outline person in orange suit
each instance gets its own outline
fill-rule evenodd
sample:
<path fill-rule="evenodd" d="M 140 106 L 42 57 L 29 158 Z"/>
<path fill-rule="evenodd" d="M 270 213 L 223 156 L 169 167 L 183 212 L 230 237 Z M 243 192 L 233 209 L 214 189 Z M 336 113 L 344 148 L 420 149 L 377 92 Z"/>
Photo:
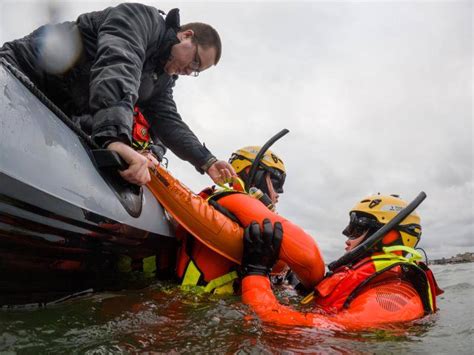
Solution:
<path fill-rule="evenodd" d="M 264 220 L 261 229 L 259 223 L 253 222 L 245 229 L 243 260 L 242 300 L 251 307 L 262 321 L 279 325 L 306 326 L 337 330 L 379 328 L 389 324 L 412 321 L 432 313 L 436 312 L 436 296 L 444 292 L 438 288 L 433 273 L 421 260 L 421 255 L 414 249 L 418 243 L 421 235 L 420 217 L 414 211 L 396 227 L 383 236 L 367 254 L 360 258 L 353 260 L 329 273 L 301 303 L 313 302 L 314 308 L 311 312 L 303 313 L 279 303 L 272 291 L 268 276 L 278 256 L 283 235 L 282 225 L 276 221 L 273 227 L 269 220 Z M 372 195 L 362 200 L 350 211 L 350 223 L 342 233 L 347 237 L 345 251 L 349 252 L 363 243 L 408 204 L 397 196 Z"/>
<path fill-rule="evenodd" d="M 199 286 L 206 292 L 217 294 L 233 294 L 238 287 L 238 265 L 232 261 L 217 253 L 195 238 L 182 227 L 178 226 L 176 234 L 181 243 L 178 253 L 176 273 L 183 288 Z M 286 176 L 285 163 L 275 154 L 268 149 L 259 163 L 253 186 L 259 189 L 266 197 L 271 209 L 278 203 L 279 193 L 283 193 L 283 186 Z M 234 152 L 229 161 L 245 186 L 248 182 L 248 176 L 250 168 L 261 147 L 257 146 L 248 146 Z M 235 217 L 230 214 L 218 205 L 219 193 L 214 186 L 202 191 L 199 195 L 206 199 L 211 198 L 213 205 L 236 221 Z M 279 272 L 283 272 L 286 266 L 282 263 L 278 266 Z M 234 189 L 244 189 L 245 187 L 233 185 Z"/>

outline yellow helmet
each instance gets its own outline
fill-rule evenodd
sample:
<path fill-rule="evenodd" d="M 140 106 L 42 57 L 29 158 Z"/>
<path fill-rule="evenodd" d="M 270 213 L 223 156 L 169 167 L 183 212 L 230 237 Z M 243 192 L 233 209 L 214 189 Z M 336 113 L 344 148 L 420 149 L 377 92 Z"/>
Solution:
<path fill-rule="evenodd" d="M 261 148 L 260 146 L 250 146 L 239 149 L 234 152 L 229 160 L 229 162 L 234 168 L 237 173 L 239 173 L 246 168 L 251 166 L 253 162 Z M 271 151 L 267 150 L 263 156 L 261 160 L 260 164 L 266 166 L 264 167 L 279 169 L 282 173 L 286 173 L 285 167 L 283 161 L 275 154 Z"/>
<path fill-rule="evenodd" d="M 397 195 L 382 195 L 379 194 L 366 197 L 356 204 L 350 211 L 350 223 L 342 233 L 350 238 L 355 238 L 368 230 L 367 238 L 395 217 L 399 211 L 406 207 L 408 204 Z M 415 212 L 411 212 L 395 229 L 400 233 L 395 234 L 388 234 L 376 245 L 376 249 L 381 250 L 382 246 L 397 245 L 402 245 L 415 248 L 419 241 L 421 236 L 420 216 Z"/>
<path fill-rule="evenodd" d="M 286 170 L 283 162 L 276 154 L 269 150 L 267 150 L 261 159 L 258 166 L 258 171 L 255 177 L 255 185 L 263 191 L 267 192 L 266 184 L 263 184 L 263 172 L 269 172 L 275 191 L 279 193 L 283 193 L 283 186 L 286 176 Z M 247 185 L 249 177 L 248 174 L 251 166 L 261 148 L 260 146 L 248 146 L 235 151 L 230 157 L 229 162 L 233 167 L 236 172 Z M 248 190 L 251 186 L 247 186 Z"/>

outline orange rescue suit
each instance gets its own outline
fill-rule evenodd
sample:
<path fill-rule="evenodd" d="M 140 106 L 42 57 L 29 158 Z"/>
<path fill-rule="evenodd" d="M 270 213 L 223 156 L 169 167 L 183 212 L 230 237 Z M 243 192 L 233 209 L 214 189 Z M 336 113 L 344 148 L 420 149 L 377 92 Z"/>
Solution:
<path fill-rule="evenodd" d="M 215 252 L 190 234 L 186 230 L 183 226 L 179 225 L 176 229 L 176 236 L 180 243 L 178 250 L 176 270 L 176 274 L 179 279 L 183 281 L 191 260 L 200 274 L 199 278 L 196 284 L 198 286 L 207 286 L 211 281 L 216 279 L 237 269 L 238 265 L 227 258 Z M 207 188 L 202 191 L 199 194 L 204 200 L 213 195 L 213 199 L 218 201 L 222 196 L 218 194 L 214 188 Z M 280 261 L 273 269 L 273 274 L 279 274 L 286 270 L 286 264 Z M 238 290 L 238 284 L 235 290 L 231 289 L 229 291 L 234 291 Z M 214 288 L 209 291 L 214 293 Z"/>
<path fill-rule="evenodd" d="M 182 226 L 197 239 L 215 252 L 240 265 L 242 257 L 243 245 L 243 228 L 213 208 L 201 197 L 195 194 L 158 164 L 151 172 L 151 181 L 146 185 L 156 198 L 173 217 Z M 283 224 L 284 234 L 280 254 L 280 258 L 294 271 L 304 286 L 311 289 L 324 277 L 324 261 L 315 240 L 295 224 L 270 210 L 258 200 L 248 195 L 241 193 L 233 193 L 220 198 L 218 203 L 234 214 L 245 226 L 254 221 L 261 221 L 268 217 L 272 222 L 279 221 Z"/>
<path fill-rule="evenodd" d="M 427 314 L 435 312 L 436 308 L 435 297 L 443 292 L 438 287 L 430 270 L 423 264 L 415 271 L 416 266 L 395 262 L 389 265 L 386 269 L 377 271 L 370 257 L 364 259 L 351 268 L 347 267 L 342 267 L 333 274 L 327 277 L 315 288 L 314 297 L 315 312 L 307 313 L 299 312 L 280 304 L 273 294 L 268 278 L 261 276 L 246 276 L 242 282 L 242 298 L 245 304 L 249 304 L 264 322 L 296 326 L 312 326 L 324 329 L 343 329 L 352 330 L 382 327 L 389 323 L 397 323 L 415 320 Z"/>
<path fill-rule="evenodd" d="M 197 285 L 206 285 L 211 281 L 233 270 L 238 265 L 223 256 L 215 252 L 190 234 L 183 226 L 179 225 L 176 230 L 176 237 L 181 243 L 178 252 L 176 270 L 176 275 L 182 280 L 191 260 L 200 272 L 201 276 Z M 214 192 L 214 188 L 207 188 L 199 193 L 199 196 L 206 200 Z"/>

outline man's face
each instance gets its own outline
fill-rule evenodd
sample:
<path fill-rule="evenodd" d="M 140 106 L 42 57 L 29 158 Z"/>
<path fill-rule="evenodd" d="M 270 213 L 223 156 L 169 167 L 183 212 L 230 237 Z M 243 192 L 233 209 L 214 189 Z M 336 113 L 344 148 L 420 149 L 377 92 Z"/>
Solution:
<path fill-rule="evenodd" d="M 172 47 L 170 57 L 164 68 L 165 72 L 169 75 L 190 75 L 197 72 L 198 73 L 203 71 L 214 65 L 216 56 L 216 50 L 214 47 L 204 48 L 193 41 L 194 32 L 191 30 L 185 30 L 187 31 L 177 33 L 177 36 L 180 42 Z"/>

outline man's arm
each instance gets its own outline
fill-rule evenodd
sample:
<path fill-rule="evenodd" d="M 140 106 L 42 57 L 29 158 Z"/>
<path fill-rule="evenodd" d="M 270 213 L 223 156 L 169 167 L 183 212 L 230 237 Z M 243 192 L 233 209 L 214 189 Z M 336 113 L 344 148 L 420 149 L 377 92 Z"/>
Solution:
<path fill-rule="evenodd" d="M 256 275 L 250 275 L 243 278 L 242 283 L 242 298 L 243 302 L 251 307 L 256 314 L 263 322 L 281 325 L 316 327 L 323 329 L 337 329 L 338 327 L 327 318 L 317 314 L 299 312 L 281 304 L 279 302 L 274 295 L 268 277 Z"/>
<path fill-rule="evenodd" d="M 90 74 L 90 93 L 89 102 L 91 111 L 93 115 L 92 126 L 92 138 L 101 146 L 117 152 L 129 165 L 128 169 L 120 173 L 127 181 L 140 185 L 146 184 L 150 179 L 148 168 L 150 164 L 148 160 L 130 148 L 133 119 L 133 108 L 138 97 L 138 92 L 143 64 L 145 60 L 147 48 L 150 44 L 152 36 L 155 32 L 160 30 L 160 26 L 164 27 L 164 21 L 159 22 L 160 15 L 156 9 L 139 4 L 122 4 L 116 7 L 104 10 L 99 14 L 88 14 L 80 16 L 78 20 L 79 27 L 83 26 L 88 29 L 98 27 L 95 61 L 92 66 Z"/>
<path fill-rule="evenodd" d="M 337 330 L 347 329 L 354 330 L 382 327 L 389 324 L 411 321 L 423 316 L 423 305 L 416 291 L 411 285 L 396 278 L 382 283 L 378 283 L 366 289 L 354 299 L 349 308 L 333 315 L 326 315 L 315 313 L 307 313 L 299 312 L 279 303 L 273 293 L 268 276 L 269 272 L 279 254 L 281 241 L 283 234 L 281 227 L 276 224 L 274 229 L 265 219 L 263 224 L 263 232 L 255 221 L 246 228 L 244 236 L 244 250 L 242 264 L 243 271 L 242 290 L 242 300 L 251 307 L 262 321 L 279 325 L 308 326 L 324 329 Z"/>
<path fill-rule="evenodd" d="M 182 119 L 178 112 L 174 101 L 172 88 L 176 79 L 170 78 L 171 82 L 167 90 L 153 98 L 143 109 L 143 113 L 149 122 L 154 136 L 157 137 L 180 158 L 191 163 L 200 173 L 207 173 L 215 183 L 223 183 L 230 180 L 234 176 L 236 176 L 235 171 L 229 163 L 217 159 L 199 140 L 189 127 Z"/>
<path fill-rule="evenodd" d="M 133 108 L 138 97 L 138 92 L 143 64 L 145 60 L 146 51 L 152 33 L 157 30 L 158 23 L 155 17 L 159 12 L 154 13 L 153 8 L 138 4 L 122 4 L 116 7 L 104 10 L 104 19 L 98 24 L 96 59 L 92 66 L 90 76 L 90 108 L 94 116 L 92 131 L 92 137 L 101 146 L 111 141 L 119 141 L 131 145 L 131 132 L 133 121 Z"/>
<path fill-rule="evenodd" d="M 309 313 L 302 313 L 280 304 L 274 295 L 270 285 L 269 274 L 280 254 L 281 242 L 283 238 L 283 231 L 281 223 L 277 222 L 273 227 L 269 219 L 265 219 L 262 224 L 262 231 L 258 223 L 253 222 L 245 229 L 243 241 L 244 247 L 242 262 L 242 298 L 243 302 L 251 306 L 260 319 L 265 322 L 282 325 L 313 326 L 325 329 L 336 329 L 335 325 L 329 319 L 317 314 Z"/>

